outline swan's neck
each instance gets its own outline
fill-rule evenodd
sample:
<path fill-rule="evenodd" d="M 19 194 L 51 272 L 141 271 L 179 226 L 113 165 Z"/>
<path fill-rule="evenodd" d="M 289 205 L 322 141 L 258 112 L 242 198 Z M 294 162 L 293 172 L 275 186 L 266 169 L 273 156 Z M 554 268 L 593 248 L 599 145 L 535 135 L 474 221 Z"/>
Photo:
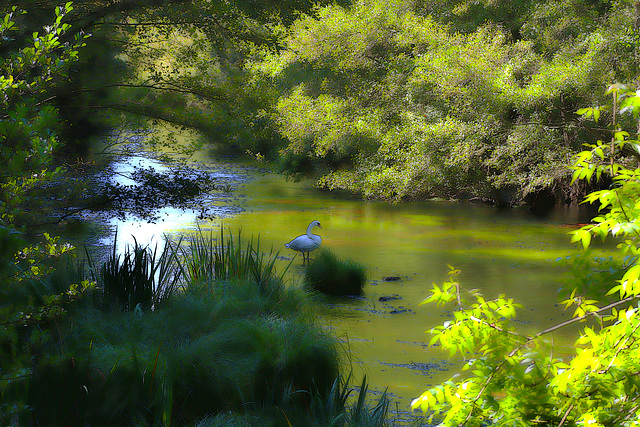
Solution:
<path fill-rule="evenodd" d="M 311 232 L 312 228 L 313 230 L 314 224 L 310 224 L 307 229 L 307 231 L 306 233 L 309 238 L 313 238 L 311 237 L 314 236 Z"/>

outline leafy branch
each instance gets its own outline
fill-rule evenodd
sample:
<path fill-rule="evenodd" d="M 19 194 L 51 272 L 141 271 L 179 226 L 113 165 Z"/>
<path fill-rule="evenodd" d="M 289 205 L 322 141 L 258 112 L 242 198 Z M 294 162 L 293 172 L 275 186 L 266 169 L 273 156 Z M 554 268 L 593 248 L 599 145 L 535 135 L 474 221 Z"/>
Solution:
<path fill-rule="evenodd" d="M 576 287 L 562 303 L 566 309 L 575 305 L 573 317 L 529 336 L 520 335 L 511 323 L 518 305 L 502 295 L 492 300 L 487 300 L 477 291 L 469 291 L 470 299 L 461 298 L 460 285 L 455 279 L 459 271 L 450 266 L 449 279 L 441 287 L 434 284 L 431 294 L 423 303 L 449 304 L 455 302 L 457 309 L 452 314 L 453 319 L 433 328 L 430 344 L 439 343 L 443 349 L 468 359 L 462 370 L 470 371 L 463 379 L 451 380 L 426 391 L 412 403 L 412 407 L 420 409 L 446 426 L 523 425 L 539 424 L 565 426 L 638 426 L 640 418 L 637 412 L 640 386 L 640 322 L 637 301 L 640 296 L 640 267 L 637 263 L 640 247 L 640 169 L 629 168 L 625 155 L 630 150 L 640 153 L 637 137 L 624 130 L 619 122 L 621 115 L 630 114 L 637 120 L 640 109 L 640 94 L 618 84 L 610 87 L 606 93 L 612 97 L 612 106 L 580 109 L 577 113 L 598 122 L 601 112 L 611 108 L 611 140 L 586 145 L 587 149 L 576 156 L 573 166 L 573 180 L 599 180 L 606 175 L 614 182 L 612 188 L 591 192 L 584 203 L 597 203 L 600 211 L 591 223 L 571 232 L 571 240 L 588 249 L 595 238 L 605 239 L 612 236 L 619 239 L 619 254 L 626 258 L 613 282 L 597 283 L 598 287 L 606 287 L 603 297 L 616 297 L 615 301 L 602 305 L 597 299 L 580 296 L 578 292 L 586 289 Z M 575 341 L 575 355 L 555 356 L 553 340 L 546 339 L 552 333 L 590 318 L 598 318 L 597 326 L 585 326 Z"/>

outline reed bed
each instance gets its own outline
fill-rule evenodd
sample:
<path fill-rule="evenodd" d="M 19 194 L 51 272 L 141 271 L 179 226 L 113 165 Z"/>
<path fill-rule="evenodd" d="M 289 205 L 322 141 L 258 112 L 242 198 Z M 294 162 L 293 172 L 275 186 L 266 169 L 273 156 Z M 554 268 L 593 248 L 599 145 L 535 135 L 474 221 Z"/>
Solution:
<path fill-rule="evenodd" d="M 215 237 L 211 230 L 208 234 L 201 230 L 188 238 L 188 245 L 182 247 L 182 269 L 185 276 L 185 282 L 189 285 L 209 285 L 214 282 L 235 278 L 248 279 L 253 281 L 260 286 L 264 286 L 271 281 L 282 281 L 286 272 L 286 268 L 278 275 L 274 264 L 280 252 L 274 252 L 272 248 L 268 253 L 261 250 L 259 235 L 257 238 L 251 237 L 243 243 L 240 230 L 236 239 L 229 233 L 227 237 L 222 228 L 219 237 Z"/>
<path fill-rule="evenodd" d="M 286 426 L 290 425 L 383 426 L 388 408 L 386 394 L 373 407 L 366 403 L 367 387 L 364 381 L 354 404 L 349 403 L 353 388 L 340 373 L 342 367 L 339 347 L 335 339 L 315 323 L 305 292 L 293 286 L 287 286 L 275 267 L 276 252 L 261 253 L 259 239 L 242 240 L 241 236 L 199 232 L 185 240 L 167 241 L 162 249 L 142 247 L 136 244 L 120 256 L 114 250 L 103 266 L 91 268 L 100 285 L 98 296 L 69 314 L 65 322 L 59 325 L 60 341 L 47 349 L 49 356 L 34 363 L 33 373 L 14 390 L 24 390 L 20 424 L 69 425 L 233 425 Z"/>

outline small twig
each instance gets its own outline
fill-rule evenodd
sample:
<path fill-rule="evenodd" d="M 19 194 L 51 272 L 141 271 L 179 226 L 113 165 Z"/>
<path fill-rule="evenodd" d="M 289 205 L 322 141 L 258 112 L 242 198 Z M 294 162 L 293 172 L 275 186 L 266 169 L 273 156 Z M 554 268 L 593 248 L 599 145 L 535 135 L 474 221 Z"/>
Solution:
<path fill-rule="evenodd" d="M 571 404 L 565 413 L 563 417 L 558 425 L 558 427 L 562 427 L 567 419 L 574 406 L 575 405 Z"/>
<path fill-rule="evenodd" d="M 528 338 L 528 341 L 554 331 L 561 328 L 569 325 L 583 320 L 591 316 L 593 316 L 610 309 L 626 303 L 638 298 L 640 296 L 631 296 L 622 300 L 614 302 L 603 307 L 595 311 L 587 313 L 585 315 L 573 318 L 548 328 L 538 333 L 533 336 Z"/>

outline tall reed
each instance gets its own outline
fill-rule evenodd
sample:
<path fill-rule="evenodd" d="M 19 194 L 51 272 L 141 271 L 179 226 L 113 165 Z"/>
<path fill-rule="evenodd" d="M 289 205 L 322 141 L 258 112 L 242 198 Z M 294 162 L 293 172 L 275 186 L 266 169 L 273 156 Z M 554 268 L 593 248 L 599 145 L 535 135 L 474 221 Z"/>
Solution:
<path fill-rule="evenodd" d="M 161 250 L 156 246 L 152 249 L 147 246 L 141 246 L 134 238 L 134 246 L 127 246 L 123 254 L 117 253 L 115 244 L 107 260 L 97 269 L 92 261 L 92 270 L 99 285 L 102 288 L 106 302 L 115 301 L 126 310 L 133 310 L 137 308 L 144 310 L 155 308 L 167 301 L 180 287 L 180 281 L 183 273 L 181 264 L 178 259 L 178 252 L 182 239 L 175 243 L 166 238 Z M 98 269 L 98 275 L 94 273 Z"/>
<path fill-rule="evenodd" d="M 260 286 L 265 286 L 272 281 L 281 281 L 286 273 L 288 265 L 279 276 L 276 271 L 275 262 L 279 253 L 272 250 L 267 254 L 261 251 L 259 235 L 254 241 L 253 236 L 243 244 L 240 230 L 235 240 L 232 234 L 225 238 L 224 228 L 221 228 L 219 237 L 215 238 L 212 230 L 207 234 L 200 229 L 188 239 L 188 247 L 183 247 L 181 251 L 181 264 L 185 277 L 185 282 L 190 285 L 210 285 L 214 282 L 233 278 L 250 279 Z"/>

